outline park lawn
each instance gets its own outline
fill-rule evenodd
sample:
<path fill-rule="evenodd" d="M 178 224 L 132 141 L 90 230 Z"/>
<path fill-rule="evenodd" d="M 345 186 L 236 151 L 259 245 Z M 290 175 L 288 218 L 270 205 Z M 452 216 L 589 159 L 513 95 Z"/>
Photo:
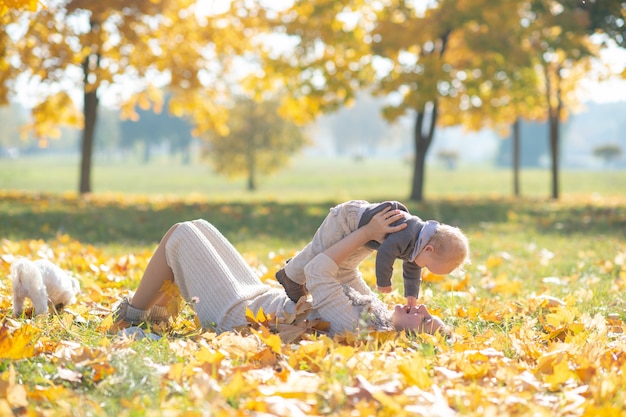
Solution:
<path fill-rule="evenodd" d="M 79 198 L 75 193 L 0 191 L 0 305 L 4 323 L 0 333 L 0 408 L 18 415 L 138 416 L 145 415 L 250 415 L 254 412 L 276 415 L 398 416 L 433 415 L 495 415 L 606 416 L 626 414 L 626 324 L 626 198 L 617 193 L 565 195 L 559 202 L 534 196 L 518 199 L 493 196 L 442 197 L 408 205 L 412 213 L 459 226 L 470 236 L 473 260 L 463 277 L 438 277 L 426 273 L 421 294 L 423 302 L 455 328 L 456 339 L 366 332 L 333 339 L 308 333 L 292 343 L 277 343 L 277 335 L 264 332 L 263 322 L 256 332 L 215 334 L 198 328 L 187 305 L 168 329 L 151 329 L 164 336 L 160 340 L 119 338 L 110 328 L 110 308 L 135 287 L 160 236 L 176 221 L 201 217 L 209 219 L 239 248 L 258 274 L 272 286 L 274 272 L 310 238 L 332 204 L 342 201 L 339 196 L 286 200 L 272 198 L 236 199 L 189 196 L 110 193 Z M 48 257 L 80 278 L 82 289 L 78 302 L 57 315 L 13 318 L 8 264 L 17 256 Z M 393 294 L 383 297 L 390 305 L 403 302 L 401 280 L 396 267 Z M 374 285 L 374 263 L 371 257 L 360 268 L 367 283 Z"/>
<path fill-rule="evenodd" d="M 271 175 L 259 175 L 256 192 L 247 192 L 245 178 L 228 179 L 215 173 L 205 164 L 197 162 L 185 166 L 174 158 L 156 158 L 150 163 L 144 164 L 133 161 L 102 161 L 96 157 L 92 170 L 92 191 L 98 194 L 149 195 L 153 194 L 218 201 L 238 201 L 317 202 L 340 201 L 358 198 L 376 201 L 387 199 L 405 200 L 410 194 L 410 180 L 413 174 L 411 164 L 403 158 L 368 158 L 360 160 L 346 157 L 326 157 L 294 156 L 290 164 Z M 77 156 L 50 156 L 42 155 L 0 160 L 0 187 L 5 190 L 37 192 L 44 191 L 62 194 L 74 193 L 78 190 L 80 161 Z M 481 165 L 460 165 L 457 169 L 449 170 L 435 163 L 429 163 L 425 172 L 424 197 L 430 199 L 469 197 L 510 197 L 513 193 L 513 174 L 510 168 Z M 559 178 L 561 196 L 615 195 L 626 191 L 626 170 L 574 170 L 562 169 Z M 548 198 L 551 194 L 551 179 L 549 169 L 525 168 L 520 171 L 520 192 L 523 197 Z"/>

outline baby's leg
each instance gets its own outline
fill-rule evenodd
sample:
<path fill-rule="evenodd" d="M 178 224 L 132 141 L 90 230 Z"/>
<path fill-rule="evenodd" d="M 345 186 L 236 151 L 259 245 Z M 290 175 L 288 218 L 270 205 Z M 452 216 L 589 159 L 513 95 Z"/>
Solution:
<path fill-rule="evenodd" d="M 304 269 L 307 264 L 316 256 L 358 228 L 359 217 L 359 213 L 362 206 L 367 203 L 364 201 L 357 200 L 343 203 L 332 208 L 316 232 L 311 242 L 288 263 L 284 268 L 287 275 L 291 280 L 299 284 L 305 284 L 306 280 Z"/>

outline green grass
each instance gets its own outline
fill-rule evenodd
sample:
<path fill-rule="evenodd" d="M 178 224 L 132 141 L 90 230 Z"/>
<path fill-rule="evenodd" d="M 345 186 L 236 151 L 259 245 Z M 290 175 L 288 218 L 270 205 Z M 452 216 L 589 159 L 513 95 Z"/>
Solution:
<path fill-rule="evenodd" d="M 255 192 L 246 191 L 244 180 L 230 181 L 211 173 L 205 166 L 170 164 L 160 161 L 146 165 L 99 164 L 94 167 L 94 195 L 78 199 L 75 190 L 77 176 L 76 160 L 38 157 L 4 162 L 0 166 L 0 176 L 5 191 L 0 201 L 0 227 L 4 238 L 15 240 L 28 239 L 51 239 L 62 233 L 80 241 L 122 252 L 133 248 L 152 247 L 172 223 L 195 218 L 207 218 L 242 249 L 269 253 L 277 249 L 295 251 L 308 241 L 333 204 L 350 199 L 366 199 L 370 201 L 393 199 L 404 201 L 412 212 L 425 219 L 434 219 L 461 227 L 472 239 L 474 256 L 484 256 L 500 251 L 511 251 L 523 259 L 530 244 L 563 252 L 564 265 L 575 261 L 568 251 L 585 250 L 607 251 L 616 246 L 626 231 L 622 196 L 626 182 L 626 171 L 562 172 L 562 197 L 557 203 L 548 198 L 549 179 L 546 171 L 522 171 L 523 199 L 510 197 L 510 171 L 480 167 L 462 167 L 454 172 L 433 167 L 427 171 L 426 200 L 420 203 L 406 201 L 410 171 L 407 163 L 372 159 L 358 162 L 351 159 L 305 159 L 268 178 L 264 178 Z"/>
<path fill-rule="evenodd" d="M 92 172 L 92 188 L 94 193 L 152 194 L 198 196 L 212 200 L 272 201 L 342 201 L 359 197 L 373 201 L 388 199 L 406 200 L 410 193 L 412 169 L 408 162 L 398 159 L 367 159 L 359 161 L 349 158 L 325 158 L 295 157 L 290 165 L 271 175 L 259 178 L 257 192 L 247 192 L 245 179 L 230 180 L 215 174 L 204 164 L 181 165 L 178 161 L 157 160 L 149 164 L 95 162 Z M 59 193 L 74 193 L 78 190 L 79 162 L 76 157 L 51 157 L 40 156 L 9 160 L 2 160 L 0 164 L 0 186 L 6 190 L 43 191 Z M 425 199 L 472 196 L 507 197 L 512 195 L 512 173 L 510 169 L 481 166 L 462 166 L 452 171 L 433 165 L 426 170 Z M 561 195 L 621 195 L 626 189 L 626 170 L 602 171 L 574 171 L 564 170 L 560 176 Z M 549 198 L 551 190 L 551 177 L 548 169 L 521 170 L 521 195 L 530 197 Z"/>
<path fill-rule="evenodd" d="M 94 170 L 94 194 L 83 198 L 76 196 L 77 165 L 69 160 L 36 159 L 4 162 L 0 165 L 0 273 L 7 275 L 10 256 L 22 254 L 36 257 L 40 251 L 50 251 L 68 267 L 77 266 L 84 291 L 72 314 L 18 321 L 38 328 L 36 341 L 44 353 L 21 360 L 0 359 L 0 374 L 6 381 L 13 367 L 18 380 L 33 396 L 28 407 L 33 414 L 126 415 L 165 414 L 169 412 L 223 410 L 225 415 L 245 414 L 249 404 L 263 404 L 264 397 L 245 385 L 236 389 L 236 375 L 282 368 L 283 362 L 268 367 L 235 350 L 221 347 L 229 356 L 214 375 L 201 373 L 192 360 L 198 350 L 219 346 L 219 338 L 188 336 L 182 328 L 160 341 L 119 342 L 97 330 L 102 317 L 92 312 L 135 287 L 153 248 L 171 223 L 201 217 L 213 222 L 258 269 L 269 275 L 310 239 L 331 205 L 354 197 L 371 200 L 394 199 L 406 201 L 410 168 L 398 161 L 307 160 L 262 181 L 256 193 L 245 192 L 243 181 L 230 182 L 210 173 L 204 166 L 170 166 L 162 162 L 147 166 L 97 165 Z M 598 336 L 585 319 L 597 315 L 626 321 L 626 205 L 624 172 L 562 172 L 562 198 L 558 201 L 549 200 L 549 177 L 547 171 L 522 171 L 523 198 L 510 198 L 510 171 L 462 166 L 458 171 L 428 169 L 426 202 L 407 202 L 412 214 L 460 226 L 470 238 L 473 262 L 467 269 L 469 282 L 449 277 L 442 282 L 425 282 L 422 287 L 423 301 L 458 329 L 468 332 L 452 352 L 442 345 L 401 340 L 396 348 L 378 341 L 355 342 L 355 353 L 378 350 L 370 366 L 355 370 L 332 355 L 309 351 L 301 344 L 284 348 L 282 360 L 323 380 L 319 395 L 308 395 L 307 403 L 329 415 L 339 415 L 349 401 L 337 385 L 358 386 L 357 378 L 399 378 L 386 373 L 387 360 L 419 357 L 429 369 L 433 384 L 439 384 L 449 404 L 457 406 L 461 415 L 476 415 L 472 401 L 501 402 L 501 415 L 521 415 L 531 407 L 525 394 L 546 400 L 533 410 L 542 415 L 562 415 L 546 405 L 558 396 L 566 401 L 566 385 L 554 391 L 543 385 L 519 393 L 520 379 L 508 379 L 507 371 L 543 379 L 548 362 L 522 355 L 520 345 L 541 350 L 542 354 L 568 343 L 570 365 L 585 370 L 585 343 L 577 338 L 594 336 L 598 370 L 594 375 L 571 383 L 589 392 L 586 403 L 623 412 L 624 386 L 613 382 L 620 378 L 621 356 L 611 346 L 623 346 L 623 336 Z M 433 371 L 433 365 L 459 371 L 453 363 L 465 351 L 499 351 L 512 363 L 498 362 L 487 376 L 453 382 Z M 550 295 L 566 301 L 569 316 L 562 335 L 550 336 L 537 321 L 555 312 L 536 301 L 538 295 Z M 0 288 L 0 305 L 6 315 L 10 310 L 10 291 L 7 285 Z M 373 259 L 367 259 L 361 267 L 365 279 L 373 285 Z M 62 366 L 77 373 L 81 378 L 65 379 L 58 376 Z M 400 267 L 395 269 L 394 287 L 401 291 Z M 46 401 L 47 389 L 61 396 L 60 401 Z M 217 385 L 234 394 L 227 398 L 212 388 Z M 391 415 L 391 409 L 378 402 L 380 415 Z M 523 399 L 518 403 L 505 411 L 510 397 Z M 72 352 L 83 364 L 63 359 Z M 159 374 L 158 370 L 172 365 L 172 374 Z M 275 375 L 263 383 L 270 386 L 280 379 Z M 330 346 L 338 356 L 342 348 Z M 395 359 L 384 355 L 393 350 Z"/>
<path fill-rule="evenodd" d="M 425 219 L 434 219 L 461 227 L 471 238 L 475 262 L 497 252 L 512 252 L 521 271 L 513 274 L 521 276 L 527 268 L 546 276 L 562 274 L 571 275 L 578 266 L 577 255 L 582 252 L 611 253 L 622 243 L 626 229 L 623 199 L 626 171 L 562 172 L 562 197 L 558 202 L 548 199 L 549 177 L 547 171 L 522 171 L 522 190 L 533 190 L 520 199 L 510 197 L 510 171 L 480 167 L 462 167 L 454 172 L 433 167 L 427 171 L 426 200 L 420 203 L 408 201 L 410 170 L 406 163 L 388 160 L 304 159 L 270 177 L 264 178 L 255 192 L 246 191 L 244 180 L 229 181 L 212 173 L 203 165 L 166 164 L 163 160 L 147 165 L 95 164 L 94 169 L 94 195 L 79 199 L 74 190 L 77 177 L 76 160 L 39 157 L 5 161 L 0 166 L 0 177 L 5 190 L 0 201 L 0 228 L 4 238 L 13 240 L 32 239 L 53 239 L 61 233 L 79 241 L 121 253 L 132 249 L 153 247 L 171 224 L 183 220 L 206 217 L 240 248 L 266 255 L 276 250 L 288 252 L 296 251 L 308 241 L 333 204 L 350 199 L 366 199 L 372 201 L 395 199 L 406 202 L 412 212 Z M 560 259 L 560 268 L 529 265 L 523 261 L 534 256 L 530 246 L 555 252 L 555 258 Z"/>

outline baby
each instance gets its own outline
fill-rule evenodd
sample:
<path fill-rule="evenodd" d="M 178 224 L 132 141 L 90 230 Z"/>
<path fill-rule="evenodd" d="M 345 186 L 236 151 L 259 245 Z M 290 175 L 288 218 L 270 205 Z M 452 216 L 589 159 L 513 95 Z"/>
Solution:
<path fill-rule="evenodd" d="M 416 216 L 411 215 L 403 204 L 395 201 L 389 201 L 381 203 L 371 203 L 361 200 L 354 200 L 343 203 L 331 208 L 330 212 L 316 232 L 312 241 L 280 270 L 276 274 L 277 279 L 285 289 L 287 294 L 292 301 L 297 302 L 299 298 L 307 294 L 304 268 L 310 260 L 336 242 L 357 229 L 367 224 L 376 213 L 389 208 L 389 216 L 396 210 L 406 212 L 405 217 L 394 224 L 407 223 L 406 227 L 401 231 L 387 235 L 383 242 L 370 241 L 346 259 L 339 267 L 337 278 L 340 282 L 351 286 L 361 293 L 366 294 L 365 283 L 357 267 L 373 250 L 377 250 L 376 259 L 376 281 L 378 291 L 387 293 L 392 291 L 391 281 L 395 259 L 403 260 L 404 294 L 408 308 L 416 306 L 420 288 L 422 267 L 427 267 L 433 274 L 444 275 L 461 268 L 469 260 L 469 246 L 467 237 L 457 228 L 431 220 L 425 221 Z"/>

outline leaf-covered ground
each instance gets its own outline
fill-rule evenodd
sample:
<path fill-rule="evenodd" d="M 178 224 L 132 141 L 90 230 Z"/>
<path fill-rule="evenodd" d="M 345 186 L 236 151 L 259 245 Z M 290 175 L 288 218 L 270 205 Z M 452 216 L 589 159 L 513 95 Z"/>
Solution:
<path fill-rule="evenodd" d="M 142 338 L 124 337 L 111 329 L 111 307 L 134 289 L 161 233 L 173 222 L 197 216 L 215 220 L 264 280 L 274 286 L 273 273 L 309 238 L 331 203 L 307 208 L 257 203 L 246 206 L 146 199 L 83 200 L 70 197 L 5 194 L 0 202 L 0 319 L 0 415 L 137 416 L 141 415 L 422 416 L 626 416 L 626 208 L 623 199 L 569 201 L 561 203 L 534 201 L 447 201 L 410 208 L 414 212 L 460 225 L 470 235 L 474 261 L 463 278 L 426 275 L 421 300 L 456 329 L 453 342 L 435 336 L 364 332 L 334 338 L 306 333 L 285 344 L 259 316 L 251 331 L 217 334 L 197 328 L 190 307 L 186 305 L 169 328 L 144 329 Z M 50 259 L 80 278 L 81 290 L 77 303 L 54 315 L 13 317 L 9 264 L 18 256 Z M 372 258 L 361 265 L 365 280 L 374 283 Z M 384 298 L 390 305 L 403 302 L 397 291 Z"/>

